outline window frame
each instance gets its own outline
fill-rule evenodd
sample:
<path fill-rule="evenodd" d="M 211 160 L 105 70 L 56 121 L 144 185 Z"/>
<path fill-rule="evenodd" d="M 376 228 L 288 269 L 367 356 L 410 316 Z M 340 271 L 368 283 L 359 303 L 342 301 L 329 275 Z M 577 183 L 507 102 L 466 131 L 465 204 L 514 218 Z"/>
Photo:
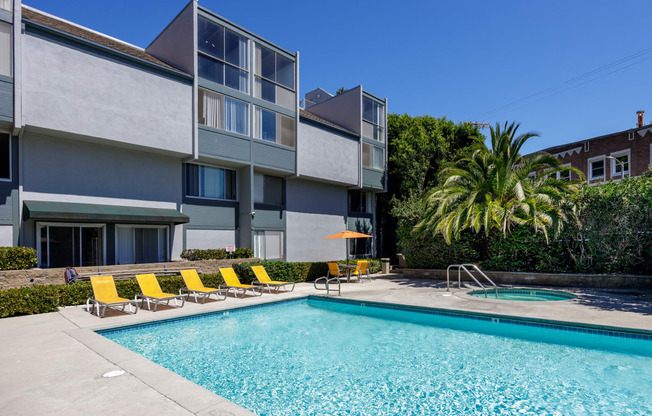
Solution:
<path fill-rule="evenodd" d="M 611 152 L 609 156 L 617 159 L 618 157 L 627 156 L 627 170 L 619 173 L 615 170 L 620 167 L 620 163 L 615 160 L 610 158 L 611 164 L 611 178 L 618 176 L 620 180 L 627 176 L 631 176 L 631 150 L 630 148 L 615 152 Z"/>
<path fill-rule="evenodd" d="M 9 36 L 9 49 L 8 47 L 9 54 L 8 58 L 9 62 L 9 74 L 0 74 L 3 77 L 14 78 L 15 73 L 14 62 L 14 33 L 12 24 L 4 21 L 0 21 L 0 25 L 6 26 L 8 30 Z M 0 9 L 1 11 L 5 9 Z"/>
<path fill-rule="evenodd" d="M 184 197 L 194 199 L 210 201 L 217 201 L 238 202 L 238 177 L 237 170 L 208 164 L 200 163 L 184 163 Z M 220 169 L 226 171 L 232 171 L 235 176 L 235 184 L 234 188 L 235 194 L 235 199 L 227 199 L 188 195 L 188 166 L 193 165 L 200 167 L 206 167 L 212 169 Z M 199 174 L 197 178 L 199 181 Z M 199 183 L 197 187 L 199 190 Z M 225 178 L 226 181 L 226 175 Z"/>
<path fill-rule="evenodd" d="M 587 159 L 588 167 L 588 175 L 589 181 L 598 181 L 596 180 L 605 181 L 606 179 L 607 167 L 605 154 L 597 156 Z M 592 166 L 593 162 L 603 161 L 603 172 L 602 176 L 593 176 L 593 171 Z"/>
<path fill-rule="evenodd" d="M 229 28 L 225 25 L 214 21 L 203 16 L 197 16 L 197 42 L 196 49 L 198 55 L 202 55 L 210 59 L 217 61 L 223 65 L 222 72 L 222 78 L 223 82 L 221 83 L 210 80 L 209 81 L 244 94 L 250 94 L 250 90 L 251 70 L 249 69 L 251 65 L 250 53 L 251 47 L 251 40 L 245 36 Z M 223 31 L 222 42 L 222 51 L 224 55 L 222 58 L 217 57 L 207 52 L 200 50 L 199 43 L 199 19 L 203 19 L 213 24 L 221 27 Z M 245 54 L 247 67 L 241 67 L 231 63 L 226 60 L 226 30 L 245 40 L 247 49 Z M 226 84 L 226 66 L 228 66 L 246 72 L 247 76 L 247 80 L 245 83 L 246 90 L 236 89 L 227 85 Z M 200 77 L 199 72 L 199 66 L 197 63 L 197 76 Z"/>

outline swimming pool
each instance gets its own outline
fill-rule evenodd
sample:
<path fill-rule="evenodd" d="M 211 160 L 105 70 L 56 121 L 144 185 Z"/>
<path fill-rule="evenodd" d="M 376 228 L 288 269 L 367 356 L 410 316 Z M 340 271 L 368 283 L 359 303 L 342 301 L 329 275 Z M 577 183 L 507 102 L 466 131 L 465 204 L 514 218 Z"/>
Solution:
<path fill-rule="evenodd" d="M 484 290 L 475 290 L 468 293 L 469 295 L 482 298 L 503 300 L 524 301 L 554 301 L 574 299 L 578 297 L 568 292 L 536 289 L 510 289 L 487 289 L 486 294 Z"/>
<path fill-rule="evenodd" d="M 539 321 L 360 302 L 312 298 L 101 332 L 106 337 L 206 388 L 260 415 L 422 415 L 507 415 L 520 414 L 543 415 L 652 415 L 652 335 L 553 325 Z"/>

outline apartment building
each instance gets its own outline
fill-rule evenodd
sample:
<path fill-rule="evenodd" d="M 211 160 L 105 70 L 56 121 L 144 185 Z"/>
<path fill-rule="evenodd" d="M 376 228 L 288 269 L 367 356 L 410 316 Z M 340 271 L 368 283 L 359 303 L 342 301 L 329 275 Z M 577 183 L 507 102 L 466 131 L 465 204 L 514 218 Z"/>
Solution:
<path fill-rule="evenodd" d="M 541 150 L 556 156 L 564 166 L 570 166 L 577 169 L 583 173 L 585 180 L 592 184 L 596 184 L 611 180 L 620 180 L 626 177 L 639 176 L 648 171 L 652 162 L 652 124 L 644 125 L 643 117 L 645 111 L 638 111 L 636 127 L 618 132 L 553 147 Z M 577 180 L 577 175 L 572 172 L 572 179 Z M 569 179 L 571 174 L 567 173 L 564 179 Z"/>
<path fill-rule="evenodd" d="M 386 102 L 358 87 L 334 97 L 320 89 L 307 94 L 307 109 L 299 107 L 299 53 L 284 49 L 192 2 L 144 49 L 12 1 L 0 1 L 0 147 L 5 149 L 0 182 L 0 246 L 21 245 L 37 248 L 40 267 L 143 263 L 177 260 L 183 249 L 199 248 L 250 247 L 260 258 L 302 261 L 344 258 L 346 242 L 321 238 L 347 228 L 375 234 L 375 194 L 386 190 Z M 352 243 L 351 253 L 361 256 L 374 256 L 374 242 Z"/>

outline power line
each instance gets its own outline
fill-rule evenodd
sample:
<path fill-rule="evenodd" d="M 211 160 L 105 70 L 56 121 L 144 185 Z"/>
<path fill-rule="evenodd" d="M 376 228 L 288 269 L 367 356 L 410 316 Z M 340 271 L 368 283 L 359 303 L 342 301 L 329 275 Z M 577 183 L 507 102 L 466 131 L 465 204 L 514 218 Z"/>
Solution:
<path fill-rule="evenodd" d="M 494 117 L 507 111 L 512 111 L 517 108 L 521 108 L 525 106 L 530 105 L 571 89 L 589 83 L 647 60 L 651 59 L 652 57 L 648 57 L 636 61 L 626 66 L 619 66 L 646 55 L 652 53 L 652 47 L 650 47 L 617 60 L 567 80 L 559 84 L 541 90 L 522 98 L 485 112 L 475 119 L 486 120 L 490 114 Z M 544 96 L 531 102 L 525 102 L 535 97 Z M 617 68 L 612 71 L 602 74 L 600 73 L 615 67 Z M 509 108 L 521 103 L 525 103 L 514 108 Z M 579 82 L 583 80 L 587 81 Z"/>

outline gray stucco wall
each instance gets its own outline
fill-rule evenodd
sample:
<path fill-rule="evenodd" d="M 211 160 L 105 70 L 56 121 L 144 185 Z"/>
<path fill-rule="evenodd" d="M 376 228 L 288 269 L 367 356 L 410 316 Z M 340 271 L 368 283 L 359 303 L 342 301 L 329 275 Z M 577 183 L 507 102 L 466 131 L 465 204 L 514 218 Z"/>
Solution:
<path fill-rule="evenodd" d="M 176 209 L 181 202 L 182 192 L 182 159 L 57 138 L 26 132 L 23 136 L 21 162 L 24 166 L 22 179 L 23 193 L 22 200 L 45 200 L 71 202 L 86 202 L 90 200 L 99 203 L 170 208 Z"/>
<path fill-rule="evenodd" d="M 300 145 L 298 149 L 298 174 L 304 176 L 342 183 L 354 187 L 358 182 L 360 159 L 358 141 L 351 137 L 327 128 L 318 126 L 306 120 L 301 120 L 299 126 Z"/>
<path fill-rule="evenodd" d="M 287 245 L 287 261 L 324 261 L 338 259 L 344 259 L 346 255 L 346 244 L 345 240 L 334 239 L 324 240 L 323 237 L 346 230 L 345 218 L 347 199 L 347 192 L 345 188 L 327 184 L 304 180 L 288 180 L 286 185 L 287 209 L 286 239 Z"/>
<path fill-rule="evenodd" d="M 186 249 L 209 249 L 226 248 L 226 245 L 237 245 L 237 231 L 233 230 L 213 230 L 191 229 L 186 229 Z"/>
<path fill-rule="evenodd" d="M 163 61 L 180 69 L 189 74 L 194 74 L 194 56 L 195 52 L 194 43 L 194 30 L 193 2 L 190 2 L 168 26 L 157 37 L 146 49 L 147 52 Z"/>
<path fill-rule="evenodd" d="M 23 36 L 23 124 L 135 145 L 139 145 L 171 152 L 192 154 L 192 85 L 186 81 L 178 80 L 130 65 L 59 42 L 54 42 L 28 33 Z"/>
<path fill-rule="evenodd" d="M 362 88 L 358 86 L 343 93 L 335 96 L 321 103 L 306 108 L 306 110 L 323 118 L 344 127 L 349 130 L 355 133 L 360 134 L 362 115 L 361 101 L 362 99 Z"/>

